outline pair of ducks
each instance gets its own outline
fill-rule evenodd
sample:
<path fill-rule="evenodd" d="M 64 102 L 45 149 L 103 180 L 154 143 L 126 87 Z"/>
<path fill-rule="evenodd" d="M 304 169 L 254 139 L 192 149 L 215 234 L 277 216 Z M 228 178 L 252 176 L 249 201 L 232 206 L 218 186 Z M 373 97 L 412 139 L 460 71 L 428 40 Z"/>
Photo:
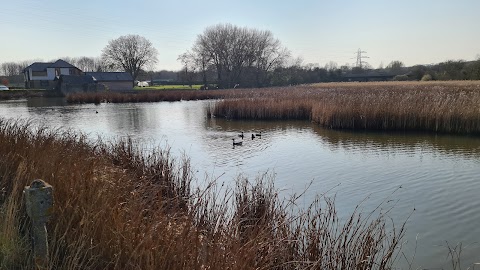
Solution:
<path fill-rule="evenodd" d="M 251 136 L 252 140 L 256 137 L 261 137 L 261 132 L 259 133 L 253 133 Z M 233 140 L 233 146 L 240 145 L 244 144 L 243 143 L 243 141 L 239 142 L 235 142 L 235 138 L 231 139 Z M 238 136 L 243 139 L 244 137 L 244 132 L 242 131 Z"/>

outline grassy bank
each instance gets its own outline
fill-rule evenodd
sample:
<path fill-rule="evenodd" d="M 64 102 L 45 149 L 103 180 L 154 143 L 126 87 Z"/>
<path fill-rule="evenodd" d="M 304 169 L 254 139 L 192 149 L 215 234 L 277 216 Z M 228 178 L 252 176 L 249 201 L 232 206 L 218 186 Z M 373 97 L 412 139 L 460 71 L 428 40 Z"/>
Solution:
<path fill-rule="evenodd" d="M 260 90 L 263 95 L 256 97 L 231 99 L 218 102 L 207 114 L 232 119 L 257 119 L 278 120 L 295 119 L 310 120 L 324 127 L 340 129 L 393 130 L 405 130 L 428 131 L 451 133 L 480 134 L 480 81 L 459 81 L 457 82 L 394 82 L 372 83 L 343 83 L 321 84 L 279 89 L 270 89 Z"/>
<path fill-rule="evenodd" d="M 386 230 L 388 218 L 383 212 L 363 213 L 355 211 L 348 220 L 339 220 L 333 201 L 320 197 L 305 209 L 294 209 L 294 199 L 285 201 L 279 199 L 272 183 L 264 178 L 251 182 L 240 178 L 235 188 L 224 197 L 219 197 L 221 187 L 212 182 L 204 191 L 192 188 L 188 160 L 174 160 L 167 151 L 159 149 L 146 153 L 142 152 L 141 147 L 131 140 L 88 142 L 85 136 L 68 131 L 50 130 L 26 123 L 0 120 L 0 269 L 32 269 L 28 229 L 28 221 L 22 199 L 22 188 L 36 178 L 42 178 L 54 186 L 54 215 L 48 226 L 50 244 L 50 269 L 390 269 L 400 244 L 403 227 L 396 231 Z"/>

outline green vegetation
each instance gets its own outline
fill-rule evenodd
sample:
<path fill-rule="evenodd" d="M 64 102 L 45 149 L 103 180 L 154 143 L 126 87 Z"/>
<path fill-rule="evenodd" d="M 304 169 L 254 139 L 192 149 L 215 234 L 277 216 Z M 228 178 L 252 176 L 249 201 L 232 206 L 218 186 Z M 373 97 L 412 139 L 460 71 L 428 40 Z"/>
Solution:
<path fill-rule="evenodd" d="M 422 76 L 421 81 L 431 81 L 432 80 L 432 76 L 428 74 L 426 74 Z"/>
<path fill-rule="evenodd" d="M 143 87 L 135 86 L 134 89 L 137 90 L 198 90 L 203 86 L 199 84 L 195 85 L 158 85 Z"/>
<path fill-rule="evenodd" d="M 370 213 L 361 213 L 358 209 L 346 220 L 339 220 L 333 201 L 320 196 L 306 209 L 294 208 L 297 197 L 284 201 L 280 199 L 270 180 L 262 178 L 253 183 L 240 178 L 235 188 L 220 198 L 220 187 L 213 182 L 201 190 L 193 188 L 188 160 L 175 161 L 166 150 L 156 149 L 145 154 L 136 142 L 129 140 L 88 142 L 86 136 L 68 131 L 54 130 L 34 126 L 29 122 L 17 122 L 0 119 L 0 269 L 33 269 L 29 251 L 27 219 L 22 199 L 23 186 L 40 177 L 54 186 L 54 217 L 48 224 L 50 247 L 50 262 L 48 269 L 303 269 L 390 269 L 399 250 L 404 224 L 397 230 L 388 230 L 392 225 L 387 215 L 389 209 L 378 208 Z"/>

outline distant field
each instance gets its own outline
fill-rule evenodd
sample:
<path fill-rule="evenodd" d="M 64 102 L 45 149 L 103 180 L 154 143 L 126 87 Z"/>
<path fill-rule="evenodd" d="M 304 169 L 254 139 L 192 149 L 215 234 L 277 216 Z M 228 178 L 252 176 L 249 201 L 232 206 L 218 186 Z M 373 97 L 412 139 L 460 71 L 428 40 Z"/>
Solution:
<path fill-rule="evenodd" d="M 135 86 L 134 89 L 137 90 L 193 90 L 199 90 L 202 85 L 191 85 L 193 86 L 187 85 L 153 85 L 155 86 L 141 87 Z"/>

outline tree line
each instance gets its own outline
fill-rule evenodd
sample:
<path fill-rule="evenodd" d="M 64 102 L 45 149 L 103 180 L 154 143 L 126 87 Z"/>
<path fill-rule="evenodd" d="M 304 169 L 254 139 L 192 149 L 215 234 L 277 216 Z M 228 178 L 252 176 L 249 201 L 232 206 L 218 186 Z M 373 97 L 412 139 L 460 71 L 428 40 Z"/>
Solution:
<path fill-rule="evenodd" d="M 213 84 L 220 88 L 281 86 L 310 83 L 346 81 L 350 74 L 365 74 L 378 73 L 395 75 L 394 80 L 480 80 L 480 58 L 474 61 L 451 60 L 433 65 L 417 65 L 407 68 L 400 60 L 392 61 L 385 67 L 381 66 L 375 69 L 367 65 L 360 68 L 347 65 L 340 66 L 334 62 L 330 62 L 323 66 L 316 64 L 304 64 L 301 59 L 294 59 L 287 48 L 269 31 L 237 26 L 229 24 L 218 24 L 207 28 L 199 35 L 191 48 L 177 58 L 184 67 L 179 71 L 151 71 L 158 61 L 157 57 L 158 53 L 151 42 L 144 37 L 137 35 L 127 35 L 109 41 L 103 50 L 100 57 L 63 57 L 62 59 L 85 71 L 125 71 L 130 73 L 135 80 L 162 80 L 175 81 L 191 84 L 202 84 L 206 86 Z M 21 61 L 17 62 L 5 62 L 0 65 L 0 75 L 7 76 L 21 75 L 25 67 L 37 61 Z"/>
<path fill-rule="evenodd" d="M 213 79 L 221 88 L 230 88 L 237 85 L 261 87 L 270 85 L 270 75 L 276 69 L 285 65 L 286 61 L 290 55 L 289 51 L 281 45 L 281 42 L 273 36 L 272 32 L 265 30 L 252 29 L 244 27 L 240 27 L 229 24 L 220 24 L 207 28 L 203 33 L 198 36 L 196 41 L 191 50 L 181 55 L 179 59 L 184 65 L 185 73 L 188 77 L 188 72 L 198 72 L 201 76 L 203 84 L 206 84 L 208 79 L 208 73 L 216 75 Z"/>
<path fill-rule="evenodd" d="M 111 70 L 101 57 L 89 57 L 85 56 L 77 57 L 70 57 L 66 56 L 60 58 L 84 71 L 107 71 Z M 14 62 L 5 62 L 0 65 L 0 74 L 4 76 L 10 76 L 21 75 L 26 67 L 30 65 L 35 62 L 45 62 L 41 59 L 37 59 L 33 60 L 29 60 Z M 54 62 L 59 59 L 52 59 L 47 62 Z"/>

